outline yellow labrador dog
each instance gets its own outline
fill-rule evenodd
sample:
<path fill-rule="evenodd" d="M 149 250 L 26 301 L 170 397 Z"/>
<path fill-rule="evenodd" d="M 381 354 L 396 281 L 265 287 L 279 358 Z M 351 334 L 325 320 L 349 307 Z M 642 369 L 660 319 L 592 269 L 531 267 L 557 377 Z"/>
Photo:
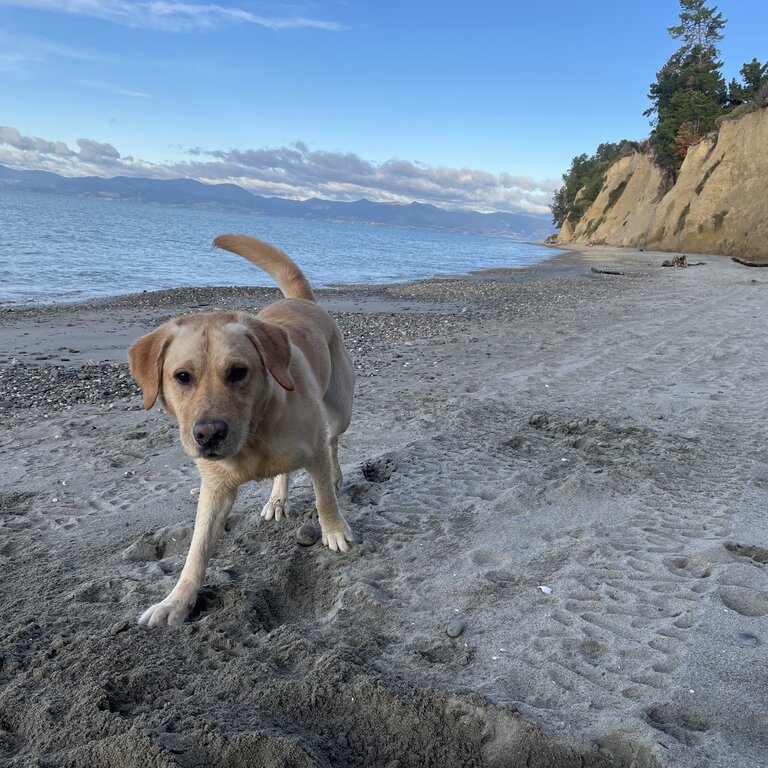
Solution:
<path fill-rule="evenodd" d="M 313 290 L 300 269 L 285 253 L 268 244 L 244 235 L 226 234 L 215 238 L 213 245 L 240 255 L 272 276 L 285 297 L 254 315 L 238 312 L 199 313 L 172 319 L 133 343 L 128 352 L 130 370 L 143 391 L 145 409 L 150 409 L 158 399 L 179 426 L 182 447 L 197 463 L 202 482 L 191 546 L 178 582 L 167 597 L 144 612 L 139 623 L 154 626 L 183 623 L 195 602 L 210 558 L 241 483 L 275 477 L 271 495 L 260 516 L 279 521 L 288 511 L 289 472 L 302 468 L 309 472 L 314 487 L 323 543 L 333 550 L 348 551 L 354 535 L 338 509 L 336 492 L 341 486 L 341 472 L 337 455 L 338 438 L 350 424 L 355 372 L 336 323 L 317 304 Z"/>

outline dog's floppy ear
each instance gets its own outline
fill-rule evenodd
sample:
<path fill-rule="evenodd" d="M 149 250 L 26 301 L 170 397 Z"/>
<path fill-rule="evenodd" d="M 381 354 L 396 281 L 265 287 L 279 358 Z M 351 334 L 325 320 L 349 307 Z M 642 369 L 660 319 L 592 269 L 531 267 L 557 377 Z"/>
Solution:
<path fill-rule="evenodd" d="M 293 391 L 295 387 L 290 371 L 291 353 L 291 346 L 287 332 L 280 326 L 254 318 L 246 317 L 240 319 L 246 329 L 246 335 L 253 344 L 261 357 L 268 371 L 277 382 L 286 390 Z"/>
<path fill-rule="evenodd" d="M 129 370 L 143 391 L 143 405 L 146 410 L 151 409 L 155 402 L 161 389 L 163 363 L 167 349 L 172 339 L 173 335 L 168 328 L 162 326 L 154 331 L 138 339 L 128 350 Z"/>

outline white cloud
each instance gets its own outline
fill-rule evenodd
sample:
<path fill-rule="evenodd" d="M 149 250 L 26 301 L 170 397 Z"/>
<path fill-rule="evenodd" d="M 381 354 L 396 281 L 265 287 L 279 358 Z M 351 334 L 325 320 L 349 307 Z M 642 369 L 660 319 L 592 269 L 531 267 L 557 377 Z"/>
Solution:
<path fill-rule="evenodd" d="M 88 139 L 82 138 L 77 140 L 80 151 L 79 155 L 80 159 L 87 161 L 92 161 L 115 160 L 120 158 L 120 154 L 111 144 L 105 143 L 101 143 Z"/>
<path fill-rule="evenodd" d="M 205 30 L 232 24 L 251 24 L 275 30 L 302 28 L 312 28 L 329 31 L 341 31 L 345 27 L 336 22 L 310 18 L 300 15 L 282 16 L 262 16 L 243 9 L 211 3 L 173 2 L 162 0 L 131 2 L 124 0 L 0 0 L 0 6 L 8 6 L 55 12 L 101 19 L 124 26 L 179 31 Z"/>
<path fill-rule="evenodd" d="M 105 82 L 89 79 L 81 79 L 76 82 L 84 87 L 98 90 L 117 95 L 132 98 L 149 99 L 153 98 L 152 95 L 141 91 L 137 91 L 125 88 Z"/>
<path fill-rule="evenodd" d="M 74 154 L 65 143 L 58 141 L 49 141 L 36 137 L 29 137 L 21 135 L 19 131 L 12 127 L 0 126 L 0 144 L 6 144 L 20 150 L 32 151 L 39 154 L 49 154 L 64 157 L 72 156 Z"/>
<path fill-rule="evenodd" d="M 293 196 L 322 196 L 345 199 L 368 199 L 407 202 L 415 200 L 460 208 L 471 208 L 481 210 L 525 210 L 535 212 L 546 212 L 552 193 L 560 184 L 553 180 L 542 181 L 506 174 L 495 175 L 484 171 L 465 168 L 433 167 L 396 159 L 374 164 L 351 153 L 312 151 L 301 141 L 288 147 L 222 151 L 195 149 L 191 153 L 197 160 L 177 166 L 180 173 L 210 180 L 221 180 L 235 177 L 242 186 L 268 194 L 286 194 L 278 191 L 293 188 L 304 192 Z"/>
<path fill-rule="evenodd" d="M 211 183 L 236 183 L 257 194 L 300 199 L 315 197 L 346 201 L 364 198 L 380 202 L 423 202 L 458 210 L 546 212 L 558 182 L 464 168 L 437 167 L 396 159 L 378 163 L 366 160 L 353 153 L 312 150 L 300 141 L 286 147 L 239 150 L 190 150 L 186 162 L 155 164 L 122 156 L 113 145 L 85 138 L 76 140 L 80 151 L 73 152 L 65 143 L 23 136 L 16 128 L 0 126 L 0 163 L 19 168 L 50 170 L 64 175 L 141 176 L 153 178 L 191 178 Z"/>

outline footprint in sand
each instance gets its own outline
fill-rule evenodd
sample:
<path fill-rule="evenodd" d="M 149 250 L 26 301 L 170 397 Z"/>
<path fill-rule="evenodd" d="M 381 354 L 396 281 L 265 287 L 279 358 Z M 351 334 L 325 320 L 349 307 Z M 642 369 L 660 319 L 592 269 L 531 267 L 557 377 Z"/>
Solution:
<path fill-rule="evenodd" d="M 735 542 L 727 542 L 724 546 L 730 552 L 741 557 L 747 558 L 760 565 L 768 564 L 768 549 L 756 545 L 748 544 L 743 544 Z"/>
<path fill-rule="evenodd" d="M 765 592 L 748 588 L 735 586 L 721 586 L 718 592 L 718 595 L 725 606 L 730 609 L 744 616 L 756 617 L 768 615 L 768 596 Z"/>
<path fill-rule="evenodd" d="M 645 714 L 648 724 L 654 728 L 673 737 L 687 746 L 691 746 L 697 743 L 701 734 L 709 730 L 709 724 L 701 718 L 691 715 L 669 704 L 657 704 L 646 709 Z"/>
<path fill-rule="evenodd" d="M 398 468 L 392 457 L 385 455 L 375 459 L 370 459 L 363 463 L 361 469 L 362 473 L 366 480 L 370 482 L 381 483 L 389 480 L 394 471 Z"/>
<path fill-rule="evenodd" d="M 183 523 L 172 526 L 164 527 L 153 533 L 147 532 L 122 552 L 122 559 L 126 561 L 140 561 L 159 560 L 172 555 L 184 554 L 188 551 L 192 536 L 193 525 Z"/>

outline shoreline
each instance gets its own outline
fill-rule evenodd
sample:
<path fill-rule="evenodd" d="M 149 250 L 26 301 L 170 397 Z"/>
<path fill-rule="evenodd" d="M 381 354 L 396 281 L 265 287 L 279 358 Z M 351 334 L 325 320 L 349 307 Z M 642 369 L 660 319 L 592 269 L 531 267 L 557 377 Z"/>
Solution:
<path fill-rule="evenodd" d="M 29 311 L 62 309 L 71 308 L 75 310 L 85 307 L 98 308 L 138 299 L 144 300 L 148 297 L 157 296 L 162 301 L 162 295 L 184 292 L 204 292 L 214 290 L 222 292 L 231 291 L 235 293 L 242 291 L 264 292 L 266 299 L 278 290 L 272 285 L 260 286 L 239 285 L 235 286 L 223 286 L 211 284 L 200 286 L 179 286 L 162 289 L 110 295 L 68 301 L 44 302 L 7 302 L 0 301 L 0 318 L 9 313 Z M 531 265 L 491 268 L 477 272 L 472 271 L 453 273 L 449 272 L 407 279 L 365 283 L 329 283 L 314 289 L 319 294 L 324 292 L 351 291 L 358 292 L 373 291 L 391 286 L 450 279 L 466 279 L 473 275 L 496 271 L 513 273 L 523 270 L 537 269 L 552 259 L 558 258 L 561 254 L 552 254 Z M 533 246 L 555 250 L 556 248 L 545 243 L 525 243 Z M 254 274 L 263 275 L 256 269 Z"/>
<path fill-rule="evenodd" d="M 352 425 L 341 441 L 343 513 L 362 540 L 347 556 L 297 544 L 295 531 L 315 516 L 310 483 L 299 472 L 292 486 L 292 517 L 276 525 L 258 518 L 269 483 L 245 486 L 218 546 L 191 622 L 166 632 L 138 627 L 135 618 L 173 584 L 186 555 L 199 480 L 193 462 L 182 453 L 174 426 L 158 409 L 145 413 L 133 382 L 119 389 L 111 374 L 124 375 L 127 344 L 182 308 L 194 295 L 182 289 L 76 309 L 0 314 L 0 408 L 6 427 L 0 438 L 5 480 L 0 495 L 0 566 L 9 612 L 1 631 L 0 766 L 25 760 L 85 767 L 113 762 L 140 767 L 151 753 L 157 765 L 341 764 L 501 768 L 526 754 L 550 767 L 688 768 L 759 765 L 768 747 L 763 721 L 768 642 L 768 532 L 763 513 L 768 467 L 759 413 L 768 406 L 767 351 L 759 342 L 768 305 L 767 280 L 721 256 L 695 269 L 662 269 L 665 254 L 606 248 L 564 252 L 520 275 L 492 274 L 317 293 L 341 326 L 358 374 Z M 274 289 L 194 289 L 197 303 L 252 310 L 278 293 Z M 620 268 L 621 276 L 591 273 L 594 264 Z M 463 624 L 458 638 L 445 633 L 458 618 Z"/>
<path fill-rule="evenodd" d="M 282 296 L 276 287 L 246 286 L 206 286 L 173 288 L 70 303 L 36 304 L 22 307 L 0 308 L 0 368 L 14 361 L 64 367 L 125 363 L 127 348 L 134 339 L 176 314 L 219 309 L 231 309 L 254 312 Z M 406 315 L 423 316 L 422 325 L 432 325 L 431 334 L 441 326 L 434 316 L 447 315 L 463 323 L 474 314 L 510 309 L 514 301 L 514 311 L 536 315 L 542 302 L 550 300 L 548 285 L 559 285 L 563 297 L 583 278 L 601 280 L 588 272 L 591 255 L 568 249 L 528 267 L 485 270 L 472 273 L 385 284 L 353 284 L 315 289 L 320 305 L 338 317 L 344 332 L 356 333 L 359 324 L 350 321 L 353 315 Z M 622 284 L 603 280 L 602 292 L 622 291 Z"/>

